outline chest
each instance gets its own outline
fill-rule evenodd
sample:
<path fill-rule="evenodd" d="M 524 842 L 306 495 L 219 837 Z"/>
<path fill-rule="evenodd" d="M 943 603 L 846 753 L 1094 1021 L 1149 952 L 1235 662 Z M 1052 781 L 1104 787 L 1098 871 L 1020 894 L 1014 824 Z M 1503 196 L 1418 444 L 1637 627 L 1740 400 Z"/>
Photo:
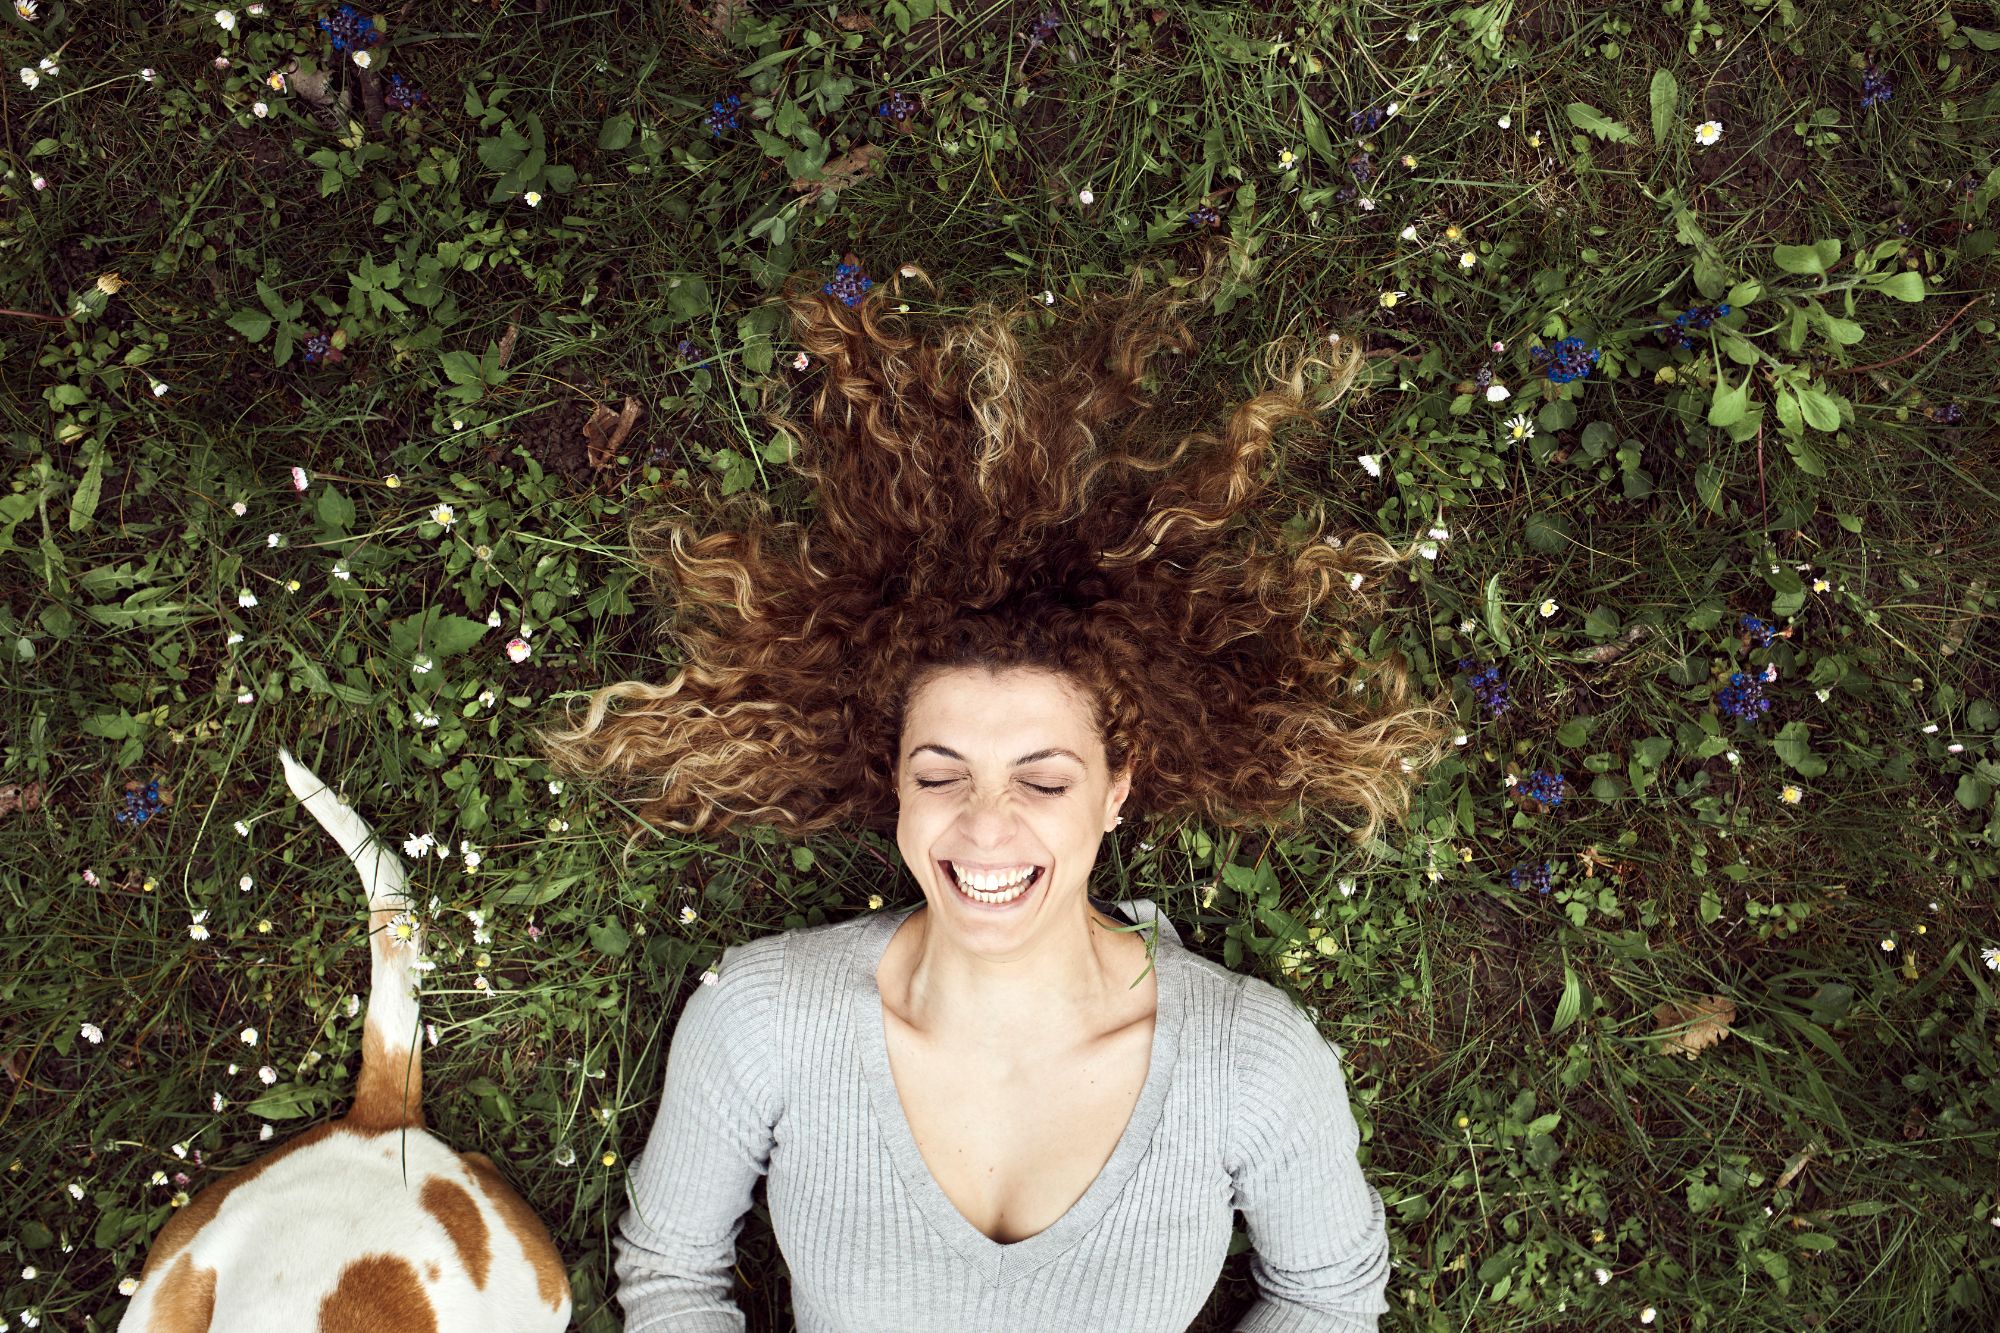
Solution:
<path fill-rule="evenodd" d="M 910 1131 L 927 1168 L 952 1206 L 981 1233 L 1005 1245 L 1038 1234 L 1062 1218 L 1088 1190 L 1110 1158 L 1132 1116 L 1150 1071 L 1155 1019 L 1150 1011 L 1070 1052 L 1003 1075 L 992 1064 L 914 1030 L 885 1007 L 883 1023 L 890 1068 Z"/>

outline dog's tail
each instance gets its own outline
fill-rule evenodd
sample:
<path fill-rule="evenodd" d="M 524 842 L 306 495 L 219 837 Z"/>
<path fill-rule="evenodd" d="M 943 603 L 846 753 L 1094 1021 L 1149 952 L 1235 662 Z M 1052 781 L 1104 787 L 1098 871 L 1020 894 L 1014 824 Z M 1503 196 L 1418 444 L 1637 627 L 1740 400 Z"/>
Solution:
<path fill-rule="evenodd" d="M 373 1131 L 424 1125 L 421 1103 L 421 1033 L 414 963 L 421 954 L 422 936 L 407 890 L 407 872 L 401 856 L 382 842 L 368 823 L 282 746 L 278 751 L 288 786 L 300 802 L 336 840 L 358 869 L 368 899 L 372 966 L 361 1061 L 354 1100 L 344 1122 L 358 1129 Z"/>

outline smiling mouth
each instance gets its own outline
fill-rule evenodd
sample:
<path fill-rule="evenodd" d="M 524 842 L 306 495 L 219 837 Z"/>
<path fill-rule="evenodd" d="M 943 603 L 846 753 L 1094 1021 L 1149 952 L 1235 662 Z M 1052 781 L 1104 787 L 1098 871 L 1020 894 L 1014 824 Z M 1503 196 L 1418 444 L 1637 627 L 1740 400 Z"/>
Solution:
<path fill-rule="evenodd" d="M 1037 886 L 1047 873 L 1047 867 L 1037 864 L 1029 876 L 1008 886 L 1003 890 L 994 890 L 989 892 L 1010 892 L 1021 894 Z M 940 860 L 937 863 L 944 877 L 951 886 L 965 893 L 968 887 L 960 882 L 952 862 Z"/>

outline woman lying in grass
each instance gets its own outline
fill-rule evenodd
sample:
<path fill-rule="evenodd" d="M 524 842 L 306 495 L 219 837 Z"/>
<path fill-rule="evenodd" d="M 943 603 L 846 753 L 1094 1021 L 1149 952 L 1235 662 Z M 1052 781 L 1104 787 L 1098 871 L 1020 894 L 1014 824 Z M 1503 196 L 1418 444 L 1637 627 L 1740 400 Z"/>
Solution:
<path fill-rule="evenodd" d="M 1357 844 L 1407 811 L 1411 784 L 1446 752 L 1453 719 L 1435 704 L 1411 703 L 1402 663 L 1358 664 L 1350 625 L 1381 605 L 1378 577 L 1413 556 L 1371 535 L 1286 537 L 1256 507 L 1275 431 L 1321 410 L 1350 385 L 1361 355 L 1349 344 L 1338 366 L 1300 352 L 1215 435 L 1148 429 L 1141 383 L 1155 350 L 1194 346 L 1173 313 L 1210 291 L 1213 260 L 1196 283 L 1148 297 L 1134 287 L 1028 347 L 990 306 L 924 342 L 877 298 L 790 297 L 796 337 L 823 368 L 809 429 L 776 417 L 818 493 L 816 518 L 693 539 L 674 518 L 648 520 L 634 537 L 688 622 L 674 630 L 687 664 L 665 685 L 626 681 L 598 689 L 581 724 L 539 738 L 559 771 L 643 785 L 642 818 L 691 835 L 758 821 L 798 836 L 853 822 L 895 837 L 922 903 L 736 944 L 687 1003 L 674 1034 L 662 1103 L 618 1229 L 619 1296 L 632 1332 L 742 1329 L 731 1295 L 735 1243 L 760 1175 L 792 1282 L 797 1326 L 812 1330 L 1183 1330 L 1205 1307 L 1242 1211 L 1260 1294 L 1242 1331 L 1372 1329 L 1384 1309 L 1388 1247 L 1382 1203 L 1363 1175 L 1337 1051 L 1280 989 L 1191 953 L 1151 900 L 1107 902 L 1089 891 L 1103 836 L 1128 817 L 1296 827 L 1308 808 L 1358 810 Z M 1306 367 L 1331 369 L 1330 389 L 1307 390 Z"/>

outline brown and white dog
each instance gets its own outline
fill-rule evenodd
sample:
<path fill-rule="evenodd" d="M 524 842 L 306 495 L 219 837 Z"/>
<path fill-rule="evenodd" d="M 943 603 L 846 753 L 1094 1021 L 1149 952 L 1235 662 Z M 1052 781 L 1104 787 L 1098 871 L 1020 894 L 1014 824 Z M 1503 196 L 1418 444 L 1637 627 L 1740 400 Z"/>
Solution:
<path fill-rule="evenodd" d="M 278 752 L 290 790 L 336 839 L 360 872 L 370 905 L 372 974 L 356 1093 L 347 1115 L 305 1132 L 199 1193 L 160 1230 L 120 1328 L 129 1333 L 551 1333 L 568 1324 L 572 1297 L 562 1261 L 542 1223 L 483 1154 L 455 1152 L 425 1130 L 420 1100 L 420 1025 L 411 964 L 420 954 L 403 861 L 318 778 L 281 747 Z"/>

